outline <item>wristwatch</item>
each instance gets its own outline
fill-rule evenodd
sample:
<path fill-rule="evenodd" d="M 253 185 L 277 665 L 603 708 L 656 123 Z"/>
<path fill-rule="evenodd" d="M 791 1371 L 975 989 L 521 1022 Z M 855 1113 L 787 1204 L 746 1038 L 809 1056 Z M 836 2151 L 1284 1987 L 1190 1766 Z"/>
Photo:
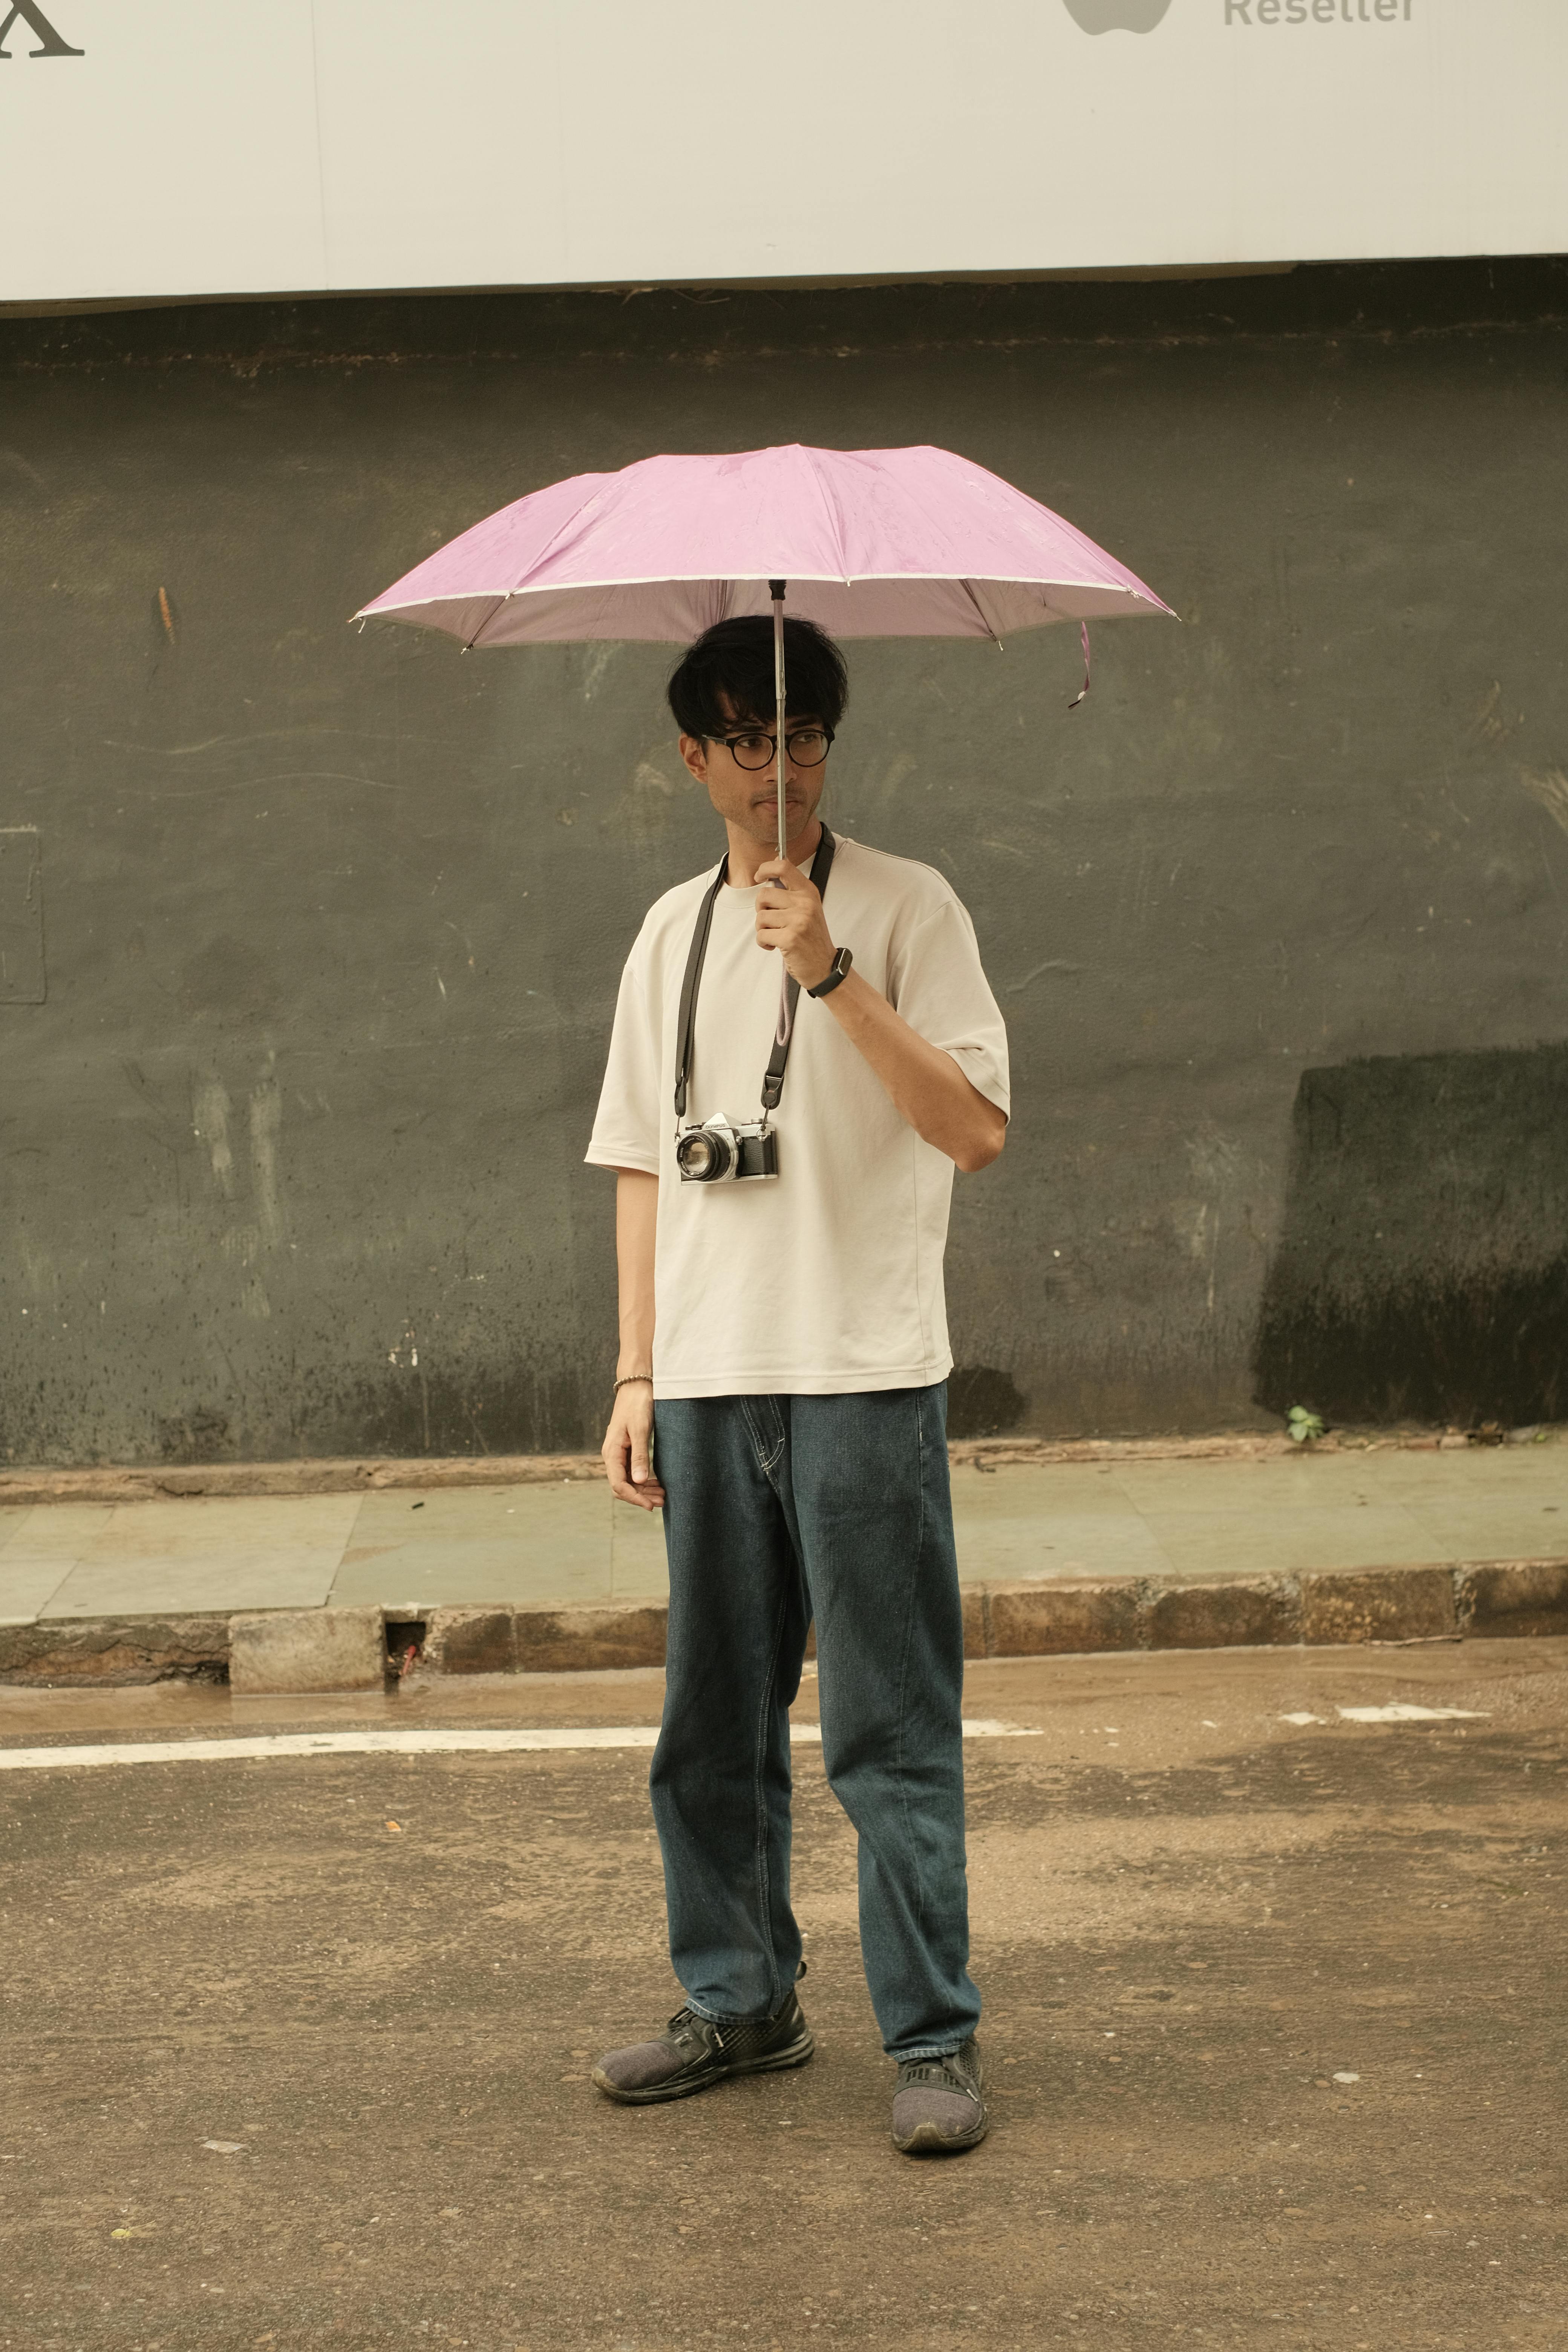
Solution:
<path fill-rule="evenodd" d="M 828 971 L 821 982 L 806 992 L 813 999 L 821 999 L 837 988 L 847 974 L 852 963 L 852 951 L 847 947 L 840 947 L 836 952 Z"/>

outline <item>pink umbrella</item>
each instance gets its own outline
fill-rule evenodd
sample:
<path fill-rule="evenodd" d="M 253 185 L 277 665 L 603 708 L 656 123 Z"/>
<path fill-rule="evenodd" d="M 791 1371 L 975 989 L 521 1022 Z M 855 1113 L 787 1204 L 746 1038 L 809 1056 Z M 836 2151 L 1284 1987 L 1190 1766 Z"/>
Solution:
<path fill-rule="evenodd" d="M 458 536 L 354 616 L 384 616 L 440 628 L 471 647 L 601 638 L 689 641 L 721 618 L 773 611 L 780 852 L 784 855 L 784 608 L 786 582 L 794 608 L 837 636 L 935 635 L 991 637 L 1062 621 L 1171 612 L 1139 579 L 1064 520 L 974 463 L 934 446 L 843 452 L 791 446 L 731 455 L 654 456 L 614 473 L 581 475 L 524 497 Z"/>

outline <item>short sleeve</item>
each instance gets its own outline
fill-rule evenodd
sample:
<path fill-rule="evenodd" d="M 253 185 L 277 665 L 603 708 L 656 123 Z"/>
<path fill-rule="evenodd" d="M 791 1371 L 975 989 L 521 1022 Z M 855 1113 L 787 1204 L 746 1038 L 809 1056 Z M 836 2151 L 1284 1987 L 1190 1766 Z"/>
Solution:
<path fill-rule="evenodd" d="M 889 994 L 896 1011 L 927 1041 L 952 1055 L 978 1092 L 1008 1116 L 1010 1109 L 1008 1048 L 1005 1023 L 982 966 L 976 938 L 968 912 L 956 898 L 950 897 L 917 920 L 904 940 L 895 939 L 888 963 Z"/>
<path fill-rule="evenodd" d="M 590 1143 L 585 1157 L 588 1164 L 636 1170 L 657 1175 L 659 1170 L 658 1094 L 661 1066 L 658 1007 L 655 1000 L 654 959 L 648 928 L 646 924 L 623 970 L 605 1072 Z"/>

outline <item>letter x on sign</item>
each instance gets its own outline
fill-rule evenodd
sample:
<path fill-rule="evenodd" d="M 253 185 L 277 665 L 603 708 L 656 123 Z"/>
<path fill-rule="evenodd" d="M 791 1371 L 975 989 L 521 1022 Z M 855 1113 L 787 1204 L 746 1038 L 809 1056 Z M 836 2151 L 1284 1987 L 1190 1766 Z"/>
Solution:
<path fill-rule="evenodd" d="M 79 57 L 85 54 L 83 50 L 70 47 L 61 37 L 34 0 L 15 0 L 0 26 L 0 59 L 7 59 L 14 54 L 4 45 L 19 17 L 41 45 L 28 53 L 32 58 L 57 57 Z"/>

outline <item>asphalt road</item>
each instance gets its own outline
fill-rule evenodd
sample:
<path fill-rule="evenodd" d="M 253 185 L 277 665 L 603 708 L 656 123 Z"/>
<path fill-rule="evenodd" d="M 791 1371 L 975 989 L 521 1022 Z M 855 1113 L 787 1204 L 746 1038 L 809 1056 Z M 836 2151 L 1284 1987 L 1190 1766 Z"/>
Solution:
<path fill-rule="evenodd" d="M 0 2346 L 101 2352 L 467 2345 L 476 2352 L 666 2352 L 690 2345 L 1166 2352 L 1201 2347 L 1562 2350 L 1568 2342 L 1563 2103 L 1568 1643 L 1515 1642 L 1415 1650 L 1163 1654 L 974 1667 L 966 1711 L 1040 1729 L 968 1748 L 975 1954 L 994 2098 L 992 2138 L 970 2158 L 916 2165 L 887 2139 L 892 2071 L 879 2052 L 858 1965 L 852 1840 L 810 1749 L 798 1750 L 797 1903 L 806 1930 L 815 2063 L 665 2109 L 616 2110 L 585 2079 L 599 2048 L 650 2032 L 673 2008 L 642 1751 L 295 1758 L 0 1772 L 4 2098 L 0 2112 Z M 0 1693 L 0 1746 L 323 1726 L 647 1723 L 658 1714 L 656 1675 L 411 1688 L 386 1701 L 244 1702 L 216 1692 Z M 1357 1724 L 1336 1709 L 1398 1702 L 1474 1710 L 1470 1718 Z"/>

